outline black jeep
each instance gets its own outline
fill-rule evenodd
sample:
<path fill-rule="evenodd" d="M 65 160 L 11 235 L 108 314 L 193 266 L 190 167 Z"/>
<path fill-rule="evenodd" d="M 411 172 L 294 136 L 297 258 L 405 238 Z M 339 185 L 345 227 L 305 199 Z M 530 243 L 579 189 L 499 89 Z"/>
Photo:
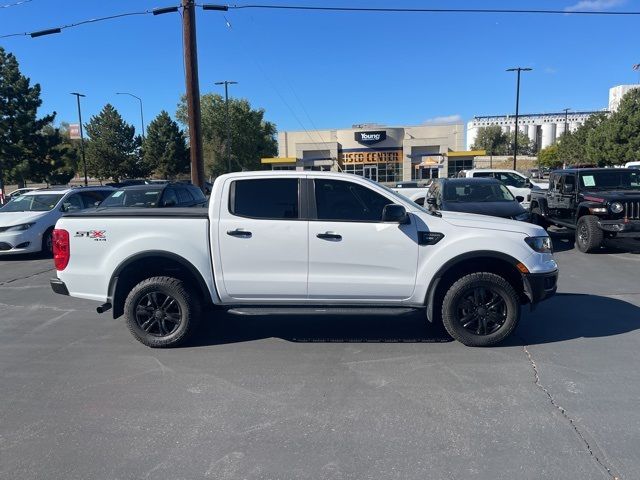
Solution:
<path fill-rule="evenodd" d="M 550 225 L 564 226 L 576 230 L 576 245 L 581 252 L 591 252 L 599 248 L 605 238 L 628 237 L 640 238 L 640 169 L 594 168 L 587 169 L 568 169 L 551 172 L 548 190 L 532 190 L 530 208 L 533 222 L 545 228 Z"/>

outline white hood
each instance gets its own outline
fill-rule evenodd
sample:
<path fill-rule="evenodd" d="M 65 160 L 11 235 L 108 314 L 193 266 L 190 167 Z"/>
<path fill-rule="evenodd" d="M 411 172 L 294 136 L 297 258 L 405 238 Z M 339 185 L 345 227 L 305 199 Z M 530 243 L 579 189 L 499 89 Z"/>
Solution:
<path fill-rule="evenodd" d="M 19 212 L 0 212 L 0 227 L 5 227 L 17 225 L 34 222 L 40 219 L 48 214 L 50 212 L 34 212 L 23 211 Z"/>
<path fill-rule="evenodd" d="M 460 212 L 442 211 L 442 219 L 455 226 L 471 228 L 478 228 L 501 231 L 505 231 L 521 233 L 527 236 L 547 236 L 545 230 L 539 226 L 523 222 L 484 215 L 473 214 Z"/>

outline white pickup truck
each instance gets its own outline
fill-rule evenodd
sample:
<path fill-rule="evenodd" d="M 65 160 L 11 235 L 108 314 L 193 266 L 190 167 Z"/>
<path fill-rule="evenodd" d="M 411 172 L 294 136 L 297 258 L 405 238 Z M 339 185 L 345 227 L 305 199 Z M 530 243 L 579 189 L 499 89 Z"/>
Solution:
<path fill-rule="evenodd" d="M 558 272 L 547 233 L 536 225 L 484 216 L 451 212 L 431 213 L 386 187 L 355 175 L 323 172 L 246 172 L 223 175 L 215 180 L 208 209 L 108 209 L 68 214 L 58 220 L 54 234 L 54 260 L 58 276 L 50 282 L 55 292 L 100 302 L 99 314 L 112 308 L 115 319 L 123 314 L 133 336 L 149 347 L 179 346 L 195 331 L 203 311 L 215 315 L 214 305 L 239 314 L 372 313 L 423 309 L 428 321 L 442 321 L 451 336 L 469 346 L 492 346 L 507 337 L 517 325 L 522 304 L 534 304 L 555 293 Z"/>

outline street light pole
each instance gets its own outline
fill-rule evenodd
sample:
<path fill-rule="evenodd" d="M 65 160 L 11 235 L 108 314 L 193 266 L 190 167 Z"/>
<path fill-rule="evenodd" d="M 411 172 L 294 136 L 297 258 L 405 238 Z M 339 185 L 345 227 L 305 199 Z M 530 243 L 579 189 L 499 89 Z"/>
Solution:
<path fill-rule="evenodd" d="M 84 144 L 83 127 L 82 122 L 80 101 L 80 97 L 85 97 L 85 95 L 77 92 L 73 92 L 70 94 L 76 96 L 79 122 L 81 142 L 81 153 L 83 165 L 84 173 L 84 182 L 85 186 L 88 186 L 88 181 L 86 160 L 85 155 Z"/>
<path fill-rule="evenodd" d="M 565 122 L 564 135 L 567 135 L 568 133 L 568 111 L 572 109 L 568 108 L 566 108 L 562 110 L 565 112 Z"/>
<path fill-rule="evenodd" d="M 143 103 L 141 98 L 133 94 L 125 92 L 116 92 L 116 95 L 127 95 L 137 99 L 140 105 L 140 112 L 142 131 L 142 138 L 144 141 L 145 137 L 145 129 L 143 113 Z"/>
<path fill-rule="evenodd" d="M 516 102 L 515 125 L 514 143 L 513 162 L 513 169 L 516 170 L 517 153 L 518 143 L 518 135 L 519 131 L 518 127 L 519 109 L 520 83 L 521 72 L 526 71 L 531 71 L 532 69 L 528 67 L 515 67 L 505 70 L 508 72 L 517 72 L 517 83 Z"/>
<path fill-rule="evenodd" d="M 231 156 L 232 152 L 231 147 L 231 125 L 229 111 L 228 84 L 229 85 L 237 84 L 239 82 L 233 81 L 226 81 L 215 82 L 215 85 L 224 85 L 225 91 L 225 111 L 226 133 L 226 140 L 225 151 L 227 159 L 228 167 L 228 172 L 231 172 Z"/>

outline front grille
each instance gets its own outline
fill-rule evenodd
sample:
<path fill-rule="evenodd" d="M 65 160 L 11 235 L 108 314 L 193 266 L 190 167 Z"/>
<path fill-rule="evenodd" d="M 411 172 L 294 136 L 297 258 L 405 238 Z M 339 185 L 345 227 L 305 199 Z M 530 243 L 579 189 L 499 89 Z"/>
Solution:
<path fill-rule="evenodd" d="M 8 243 L 4 242 L 0 242 L 0 251 L 12 250 L 12 245 Z"/>
<path fill-rule="evenodd" d="M 624 218 L 636 220 L 640 219 L 640 201 L 628 201 L 623 203 L 624 209 Z"/>

